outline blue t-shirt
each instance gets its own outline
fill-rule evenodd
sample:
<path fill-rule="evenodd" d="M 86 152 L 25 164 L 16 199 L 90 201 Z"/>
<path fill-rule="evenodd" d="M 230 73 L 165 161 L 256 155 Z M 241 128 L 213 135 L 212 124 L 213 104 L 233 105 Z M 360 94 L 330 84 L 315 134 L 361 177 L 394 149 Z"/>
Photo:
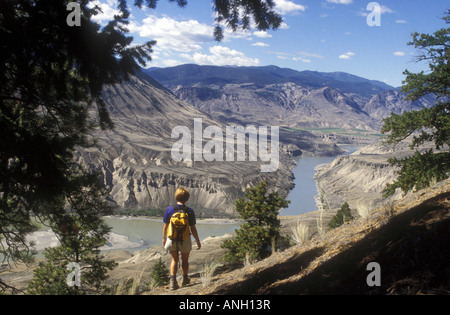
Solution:
<path fill-rule="evenodd" d="M 176 205 L 174 210 L 174 206 L 170 206 L 167 208 L 164 216 L 163 221 L 165 224 L 169 224 L 171 218 L 173 214 L 177 212 L 182 209 L 183 206 L 181 205 Z M 187 212 L 189 220 L 189 226 L 192 226 L 196 225 L 196 218 L 193 209 L 189 208 L 186 206 L 185 205 L 185 209 Z"/>

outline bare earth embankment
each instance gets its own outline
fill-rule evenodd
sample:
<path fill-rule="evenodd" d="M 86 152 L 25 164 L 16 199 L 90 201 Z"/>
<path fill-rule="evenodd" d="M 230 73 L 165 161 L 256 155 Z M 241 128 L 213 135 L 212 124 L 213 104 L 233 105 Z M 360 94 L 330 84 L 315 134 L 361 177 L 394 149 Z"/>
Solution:
<path fill-rule="evenodd" d="M 106 254 L 104 258 L 115 259 L 118 265 L 111 273 L 108 284 L 118 284 L 134 278 L 139 284 L 135 292 L 122 292 L 122 294 L 169 295 L 280 294 L 450 294 L 450 251 L 448 247 L 450 240 L 450 179 L 427 189 L 407 196 L 389 205 L 375 209 L 367 218 L 358 218 L 326 233 L 311 232 L 312 238 L 302 244 L 291 247 L 284 251 L 275 253 L 265 260 L 245 266 L 219 266 L 207 286 L 200 276 L 204 266 L 215 262 L 219 262 L 224 252 L 220 245 L 224 239 L 231 235 L 204 240 L 202 250 L 192 250 L 191 259 L 191 285 L 172 292 L 164 287 L 150 290 L 147 285 L 152 267 L 160 258 L 168 264 L 171 256 L 160 247 L 156 247 L 132 254 L 125 251 L 114 251 Z M 9 271 L 2 271 L 2 278 L 24 290 L 32 275 L 32 269 L 20 265 Z M 381 287 L 369 287 L 365 281 L 369 273 L 366 269 L 369 262 L 376 262 L 381 265 Z M 289 225 L 295 225 L 298 221 L 310 223 L 312 229 L 320 212 L 305 215 L 283 218 L 283 232 L 289 233 Z"/>
<path fill-rule="evenodd" d="M 450 240 L 450 179 L 428 189 L 409 195 L 405 198 L 391 205 L 375 209 L 369 217 L 357 219 L 329 232 L 317 236 L 305 243 L 274 254 L 267 259 L 228 273 L 221 273 L 214 277 L 207 289 L 197 284 L 184 289 L 184 294 L 220 294 L 360 294 L 450 294 L 450 251 L 448 247 Z M 381 268 L 381 287 L 368 287 L 366 280 L 369 273 L 366 269 L 369 262 L 377 262 Z M 172 294 L 167 290 L 153 293 Z"/>
<path fill-rule="evenodd" d="M 157 295 L 161 294 L 194 295 L 223 294 L 421 294 L 450 293 L 450 254 L 448 246 L 450 242 L 450 179 L 422 191 L 386 200 L 382 199 L 381 190 L 392 177 L 392 170 L 386 162 L 392 151 L 380 155 L 379 148 L 368 147 L 350 156 L 338 159 L 321 170 L 316 178 L 322 195 L 322 211 L 317 211 L 298 216 L 282 217 L 282 235 L 289 236 L 292 232 L 291 228 L 301 224 L 308 226 L 308 238 L 303 243 L 275 253 L 265 260 L 249 265 L 224 265 L 222 261 L 224 251 L 220 246 L 229 235 L 204 239 L 202 250 L 193 249 L 190 259 L 191 286 L 170 292 L 166 287 L 150 289 L 148 285 L 152 268 L 160 259 L 169 266 L 171 257 L 161 246 L 151 247 L 145 250 L 132 253 L 122 250 L 112 251 L 104 254 L 105 259 L 113 259 L 119 264 L 109 275 L 107 285 L 120 285 L 131 279 L 139 283 L 133 292 L 120 291 L 121 294 L 144 294 Z M 10 270 L 4 265 L 0 271 L 1 279 L 24 290 L 32 276 L 32 267 L 19 265 Z M 332 231 L 327 231 L 327 224 L 343 201 L 348 201 L 356 219 Z M 382 282 L 380 287 L 369 287 L 365 281 L 369 272 L 365 269 L 370 262 L 376 262 L 380 265 Z M 202 271 L 209 265 L 216 265 L 215 273 L 207 281 L 202 276 Z M 362 203 L 370 205 L 361 216 L 355 209 Z M 396 154 L 406 154 L 401 149 Z"/>

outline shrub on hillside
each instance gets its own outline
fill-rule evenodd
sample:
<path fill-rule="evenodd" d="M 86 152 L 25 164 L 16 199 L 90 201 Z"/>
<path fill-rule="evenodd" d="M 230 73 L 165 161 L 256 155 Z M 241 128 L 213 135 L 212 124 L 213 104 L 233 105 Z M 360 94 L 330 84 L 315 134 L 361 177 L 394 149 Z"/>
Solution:
<path fill-rule="evenodd" d="M 160 258 L 153 268 L 151 273 L 150 276 L 151 281 L 150 284 L 152 287 L 157 287 L 167 285 L 169 282 L 169 269 L 164 262 L 162 262 L 161 258 Z"/>
<path fill-rule="evenodd" d="M 330 229 L 332 229 L 340 226 L 346 222 L 350 221 L 354 219 L 351 213 L 350 207 L 349 206 L 347 202 L 345 202 L 337 212 L 336 214 L 331 220 L 328 225 Z"/>

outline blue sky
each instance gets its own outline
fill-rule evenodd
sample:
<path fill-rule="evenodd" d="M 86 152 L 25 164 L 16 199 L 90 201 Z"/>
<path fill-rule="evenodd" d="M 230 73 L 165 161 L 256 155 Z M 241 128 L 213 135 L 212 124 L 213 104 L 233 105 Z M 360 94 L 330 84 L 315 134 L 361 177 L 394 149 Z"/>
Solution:
<path fill-rule="evenodd" d="M 371 0 L 274 0 L 277 5 L 276 9 L 282 15 L 284 22 L 281 28 L 274 31 L 260 32 L 255 29 L 249 31 L 233 33 L 226 31 L 224 40 L 219 43 L 213 39 L 214 18 L 211 0 L 190 0 L 185 8 L 180 8 L 166 0 L 159 0 L 157 8 L 132 9 L 132 21 L 129 27 L 130 33 L 134 38 L 134 44 L 150 40 L 157 40 L 158 44 L 154 47 L 153 60 L 148 66 L 165 67 L 188 63 L 215 65 L 257 66 L 272 65 L 290 68 L 301 71 L 306 70 L 329 72 L 341 71 L 371 79 L 383 81 L 393 86 L 400 86 L 404 78 L 403 71 L 407 69 L 413 72 L 427 69 L 425 64 L 418 64 L 414 61 L 417 51 L 414 47 L 407 45 L 413 32 L 432 33 L 446 26 L 442 18 L 446 9 L 450 8 L 450 1 L 436 0 L 421 1 L 409 0 L 384 0 L 376 1 L 381 9 L 380 26 L 368 26 L 367 17 L 372 11 L 366 9 Z M 99 20 L 111 18 L 116 6 L 116 0 L 97 0 L 103 9 L 104 15 L 98 16 Z M 130 1 L 131 8 L 134 1 Z"/>

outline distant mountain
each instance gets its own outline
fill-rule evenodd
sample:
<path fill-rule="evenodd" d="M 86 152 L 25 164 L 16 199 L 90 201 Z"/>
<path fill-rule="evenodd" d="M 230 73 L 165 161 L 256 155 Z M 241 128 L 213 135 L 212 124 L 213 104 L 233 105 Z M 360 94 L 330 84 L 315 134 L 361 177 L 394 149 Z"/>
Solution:
<path fill-rule="evenodd" d="M 369 102 L 365 103 L 362 107 L 367 113 L 370 113 L 370 116 L 378 120 L 380 120 L 391 115 L 392 112 L 396 114 L 401 114 L 406 111 L 413 111 L 431 107 L 436 104 L 437 98 L 433 95 L 428 95 L 421 98 L 413 102 L 409 100 L 405 100 L 406 94 L 401 92 L 398 90 L 388 90 L 374 96 Z"/>
<path fill-rule="evenodd" d="M 373 131 L 379 131 L 384 117 L 388 116 L 391 112 L 400 113 L 405 110 L 416 109 L 433 105 L 433 98 L 427 98 L 413 103 L 404 100 L 405 95 L 393 87 L 379 81 L 370 80 L 350 74 L 341 72 L 328 73 L 309 71 L 298 71 L 274 66 L 254 67 L 235 67 L 203 66 L 189 64 L 166 68 L 149 68 L 144 71 L 168 88 L 178 97 L 193 105 L 214 118 L 225 123 L 250 123 L 276 125 L 294 128 L 337 128 L 350 129 L 354 128 Z"/>
<path fill-rule="evenodd" d="M 262 180 L 268 180 L 272 188 L 286 195 L 292 187 L 293 177 L 291 170 L 293 163 L 291 154 L 316 153 L 320 151 L 329 152 L 337 148 L 331 144 L 316 144 L 321 141 L 309 133 L 291 136 L 281 132 L 280 139 L 283 143 L 280 148 L 280 163 L 277 173 L 261 173 L 261 160 L 254 162 L 248 160 L 241 162 L 234 161 L 226 162 L 184 161 L 178 162 L 173 159 L 170 151 L 179 138 L 172 139 L 171 135 L 175 127 L 184 126 L 194 134 L 194 119 L 202 119 L 203 127 L 216 126 L 225 132 L 226 126 L 210 117 L 187 103 L 176 98 L 174 94 L 143 72 L 139 72 L 128 81 L 106 87 L 102 95 L 115 126 L 113 131 L 99 131 L 92 135 L 97 139 L 96 147 L 79 151 L 78 160 L 101 174 L 100 181 L 108 190 L 111 203 L 119 209 L 163 209 L 174 203 L 174 192 L 180 186 L 186 186 L 191 194 L 189 205 L 196 208 L 199 215 L 203 212 L 210 216 L 231 215 L 234 211 L 234 203 L 237 198 L 242 196 L 245 188 Z"/>
<path fill-rule="evenodd" d="M 159 82 L 171 89 L 177 85 L 190 85 L 194 83 L 199 83 L 204 85 L 221 84 L 238 84 L 253 83 L 259 85 L 277 84 L 290 82 L 307 87 L 315 88 L 330 87 L 338 89 L 345 93 L 356 93 L 364 95 L 374 95 L 386 90 L 394 89 L 393 87 L 379 81 L 370 80 L 353 75 L 341 72 L 326 73 L 311 71 L 298 71 L 287 68 L 282 68 L 275 66 L 249 67 L 213 66 L 201 66 L 193 64 L 187 64 L 178 66 L 166 68 L 157 68 L 155 67 L 143 70 Z"/>
<path fill-rule="evenodd" d="M 274 173 L 261 173 L 261 161 L 226 162 L 212 161 L 176 162 L 171 155 L 171 149 L 178 138 L 172 139 L 171 135 L 175 127 L 185 126 L 189 131 L 194 132 L 194 119 L 202 119 L 203 127 L 216 126 L 224 132 L 227 126 L 235 124 L 243 126 L 254 124 L 266 126 L 309 127 L 323 127 L 340 126 L 344 128 L 374 129 L 379 124 L 380 118 L 391 110 L 396 111 L 430 105 L 432 101 L 420 103 L 405 103 L 398 91 L 385 90 L 382 84 L 341 73 L 325 74 L 305 72 L 300 75 L 296 71 L 274 67 L 244 68 L 226 67 L 206 67 L 187 65 L 174 68 L 155 69 L 139 72 L 127 82 L 106 87 L 102 95 L 115 126 L 113 131 L 97 132 L 92 135 L 98 140 L 97 147 L 79 151 L 78 159 L 101 174 L 100 180 L 109 191 L 111 203 L 119 208 L 147 209 L 152 208 L 164 208 L 173 203 L 173 195 L 178 186 L 186 186 L 191 192 L 190 205 L 210 215 L 233 215 L 235 200 L 242 195 L 245 188 L 262 180 L 268 180 L 272 188 L 286 195 L 293 186 L 292 156 L 336 154 L 340 152 L 336 145 L 306 131 L 294 132 L 280 128 L 280 161 L 278 171 Z M 350 92 L 353 83 L 353 90 L 366 84 L 379 93 L 367 96 Z M 209 141 L 203 138 L 202 145 Z M 338 88 L 339 84 L 346 89 Z"/>

